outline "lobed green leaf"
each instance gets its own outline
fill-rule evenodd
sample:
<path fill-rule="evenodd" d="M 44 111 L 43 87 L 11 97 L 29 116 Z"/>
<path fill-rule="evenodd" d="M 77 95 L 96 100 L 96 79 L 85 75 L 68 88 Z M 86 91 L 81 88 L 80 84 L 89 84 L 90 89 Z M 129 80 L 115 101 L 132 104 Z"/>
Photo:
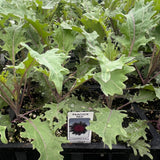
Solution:
<path fill-rule="evenodd" d="M 49 50 L 43 54 L 40 54 L 32 49 L 27 45 L 23 43 L 20 44 L 28 49 L 31 56 L 32 57 L 41 65 L 42 65 L 46 66 L 49 70 L 50 72 L 49 76 L 49 80 L 54 82 L 55 85 L 58 92 L 59 93 L 61 93 L 62 89 L 63 81 L 64 77 L 63 76 L 68 73 L 69 73 L 68 69 L 64 68 L 62 65 L 67 58 L 69 57 L 62 53 L 58 53 L 59 51 L 60 50 L 56 48 Z"/>
<path fill-rule="evenodd" d="M 121 135 L 119 136 L 119 140 L 126 142 L 127 142 L 128 146 L 131 146 L 133 150 L 135 155 L 140 154 L 140 156 L 142 156 L 146 155 L 152 159 L 153 159 L 152 155 L 148 152 L 150 152 L 149 147 L 151 146 L 144 141 L 147 140 L 146 133 L 145 129 L 148 128 L 149 128 L 146 121 L 140 120 L 136 121 L 138 122 L 133 122 L 129 124 L 129 125 L 125 130 L 127 134 L 128 135 Z"/>
<path fill-rule="evenodd" d="M 157 25 L 154 20 L 153 17 L 155 13 L 155 12 L 153 9 L 152 2 L 145 4 L 144 0 L 141 0 L 136 2 L 134 8 L 133 8 L 125 15 L 124 15 L 126 19 L 122 24 L 119 24 L 120 31 L 122 34 L 122 36 L 116 38 L 117 40 L 121 45 L 122 48 L 123 46 L 123 52 L 128 55 L 136 55 L 138 54 L 137 50 L 138 52 L 139 47 L 145 45 L 150 41 L 154 39 L 154 37 L 148 35 L 148 38 L 146 35 L 151 29 Z"/>
<path fill-rule="evenodd" d="M 101 73 L 99 73 L 95 74 L 94 78 L 101 86 L 101 88 L 103 92 L 106 96 L 110 95 L 112 96 L 116 94 L 122 95 L 123 93 L 123 88 L 124 90 L 126 86 L 124 85 L 126 84 L 122 83 L 128 79 L 126 75 L 125 74 L 129 73 L 135 70 L 133 69 L 135 68 L 128 66 L 124 66 L 121 70 L 119 69 L 112 71 L 110 74 L 109 80 L 106 82 L 103 81 L 101 77 Z"/>
<path fill-rule="evenodd" d="M 123 118 L 126 117 L 126 114 L 122 113 L 119 111 L 115 110 L 111 110 L 108 108 L 98 108 L 97 111 L 99 112 L 95 113 L 96 117 L 96 121 L 90 121 L 90 126 L 86 128 L 90 130 L 91 130 L 96 133 L 101 137 L 102 137 L 103 142 L 107 145 L 108 145 L 111 150 L 112 148 L 112 144 L 117 144 L 116 136 L 117 137 L 119 135 L 126 135 L 126 132 L 122 126 Z"/>
<path fill-rule="evenodd" d="M 39 160 L 52 160 L 54 159 L 59 160 L 63 160 L 63 156 L 59 153 L 64 150 L 63 149 L 61 146 L 61 144 L 67 142 L 67 141 L 65 138 L 61 137 L 56 137 L 55 135 L 50 128 L 48 123 L 47 121 L 43 122 L 41 122 L 41 120 L 37 118 L 38 119 L 32 120 L 28 120 L 25 122 L 18 124 L 21 125 L 25 128 L 25 132 L 21 132 L 21 136 L 27 138 L 34 140 L 31 142 L 33 146 L 33 148 L 36 148 L 40 154 L 40 156 Z"/>

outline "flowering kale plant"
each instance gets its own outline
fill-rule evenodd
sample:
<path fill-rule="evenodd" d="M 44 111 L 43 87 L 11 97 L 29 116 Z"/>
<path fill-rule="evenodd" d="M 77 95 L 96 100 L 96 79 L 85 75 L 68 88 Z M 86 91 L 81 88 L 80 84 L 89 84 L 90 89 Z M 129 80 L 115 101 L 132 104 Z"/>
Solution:
<path fill-rule="evenodd" d="M 96 0 L 0 0 L 0 106 L 1 110 L 0 119 L 0 129 L 1 141 L 4 143 L 12 142 L 9 134 L 13 132 L 13 124 L 21 128 L 19 137 L 28 139 L 40 154 L 39 160 L 62 160 L 63 156 L 60 153 L 63 149 L 60 144 L 68 142 L 66 137 L 57 135 L 57 131 L 66 123 L 67 113 L 70 111 L 95 111 L 95 121 L 91 121 L 89 128 L 81 122 L 72 126 L 72 132 L 76 134 L 86 133 L 86 129 L 91 130 L 100 136 L 105 144 L 112 150 L 112 144 L 116 144 L 120 141 L 124 142 L 133 149 L 135 155 L 146 156 L 153 158 L 150 153 L 145 130 L 148 127 L 146 121 L 139 120 L 135 122 L 131 122 L 126 126 L 121 125 L 128 116 L 124 108 L 129 107 L 133 103 L 147 104 L 150 101 L 154 101 L 160 99 L 160 73 L 159 69 L 160 65 L 160 2 L 156 0 L 103 0 L 101 3 Z"/>

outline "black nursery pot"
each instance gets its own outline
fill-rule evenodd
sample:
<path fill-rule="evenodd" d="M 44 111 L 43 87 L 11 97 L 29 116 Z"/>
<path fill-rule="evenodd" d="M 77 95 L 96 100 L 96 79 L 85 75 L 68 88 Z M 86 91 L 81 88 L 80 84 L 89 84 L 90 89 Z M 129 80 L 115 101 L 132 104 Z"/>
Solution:
<path fill-rule="evenodd" d="M 134 156 L 131 148 L 121 144 L 113 145 L 113 146 L 112 150 L 109 149 L 107 145 L 105 145 L 102 143 L 91 143 L 89 144 L 62 144 L 62 146 L 64 150 L 61 154 L 64 156 L 64 160 L 148 160 L 150 159 L 146 156 L 142 157 L 138 156 Z M 38 160 L 40 155 L 37 150 L 32 150 L 32 145 L 28 143 L 24 144 L 18 143 L 13 144 L 15 143 L 4 144 L 0 143 L 0 160 Z M 160 160 L 160 136 L 157 132 L 155 128 L 149 122 L 150 132 L 149 130 L 151 137 L 152 135 L 152 139 L 150 143 L 151 147 L 151 152 L 154 158 L 154 160 Z M 134 105 L 134 109 L 136 114 L 142 119 L 147 119 L 145 112 L 136 105 Z"/>
<path fill-rule="evenodd" d="M 32 147 L 32 145 L 28 143 L 14 143 L 4 144 L 0 143 L 0 160 L 38 160 L 38 159 L 40 155 L 38 151 L 37 153 L 37 150 L 33 150 Z"/>
<path fill-rule="evenodd" d="M 130 155 L 131 153 L 131 149 L 123 145 L 113 145 L 113 147 L 111 151 L 108 147 L 102 143 L 92 143 L 90 144 L 63 144 L 64 152 L 62 153 L 64 156 L 64 160 L 129 160 Z"/>

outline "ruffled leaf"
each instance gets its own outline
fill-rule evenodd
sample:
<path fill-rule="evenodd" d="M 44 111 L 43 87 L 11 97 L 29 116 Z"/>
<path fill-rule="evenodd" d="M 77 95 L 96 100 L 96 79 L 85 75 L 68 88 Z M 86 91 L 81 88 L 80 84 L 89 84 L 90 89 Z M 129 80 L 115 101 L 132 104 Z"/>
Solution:
<path fill-rule="evenodd" d="M 138 95 L 131 96 L 133 97 L 131 99 L 130 97 L 130 102 L 134 102 L 139 103 L 143 102 L 144 103 L 148 103 L 148 101 L 153 101 L 156 97 L 155 92 L 147 90 L 140 90 Z"/>
<path fill-rule="evenodd" d="M 4 44 L 3 46 L 1 42 L 1 46 L 3 50 L 7 51 L 9 55 L 9 57 L 11 60 L 16 57 L 13 57 L 14 54 L 14 56 L 23 48 L 19 48 L 20 44 L 20 42 L 25 42 L 24 32 L 25 32 L 23 28 L 22 29 L 23 25 L 18 24 L 20 25 L 13 25 L 9 27 L 6 27 L 5 30 L 5 34 L 4 31 L 1 31 L 0 34 L 0 38 L 4 43 Z"/>
<path fill-rule="evenodd" d="M 61 93 L 62 89 L 63 82 L 64 76 L 65 75 L 69 73 L 68 69 L 64 68 L 62 65 L 67 58 L 69 57 L 62 53 L 58 53 L 59 51 L 60 50 L 55 48 L 50 50 L 49 50 L 43 54 L 40 54 L 32 49 L 27 45 L 23 43 L 21 43 L 22 45 L 28 49 L 31 56 L 32 57 L 40 64 L 45 66 L 49 69 L 50 73 L 49 76 L 49 80 L 53 81 L 55 85 L 58 92 L 59 93 Z"/>
<path fill-rule="evenodd" d="M 113 96 L 113 95 L 117 94 L 122 95 L 123 93 L 123 89 L 126 87 L 124 83 L 122 83 L 128 79 L 126 75 L 125 74 L 129 73 L 135 70 L 134 69 L 134 68 L 129 66 L 125 66 L 120 70 L 115 70 L 110 73 L 110 77 L 108 81 L 105 83 L 101 77 L 101 73 L 97 73 L 94 77 L 94 78 L 101 86 L 101 88 L 104 94 L 108 96 L 109 95 Z"/>
<path fill-rule="evenodd" d="M 100 108 L 96 110 L 100 112 L 96 113 L 96 121 L 90 121 L 90 126 L 86 128 L 90 130 L 91 130 L 96 133 L 101 137 L 102 137 L 103 142 L 107 145 L 108 145 L 111 150 L 112 148 L 112 144 L 116 144 L 117 142 L 116 137 L 119 135 L 126 135 L 126 131 L 124 130 L 122 126 L 123 118 L 126 117 L 126 114 L 119 112 L 121 111 L 115 110 L 111 110 L 108 108 Z"/>
<path fill-rule="evenodd" d="M 39 160 L 52 160 L 54 159 L 59 160 L 63 160 L 63 156 L 59 153 L 64 150 L 63 149 L 61 146 L 61 144 L 67 142 L 67 141 L 65 138 L 61 137 L 56 137 L 55 135 L 50 128 L 48 123 L 47 121 L 43 122 L 42 123 L 40 119 L 37 119 L 33 120 L 28 120 L 25 122 L 18 124 L 21 125 L 25 128 L 25 132 L 21 132 L 21 136 L 27 138 L 34 140 L 31 142 L 33 146 L 33 148 L 36 148 L 40 154 L 40 156 Z"/>
<path fill-rule="evenodd" d="M 137 122 L 133 122 L 129 124 L 129 125 L 125 130 L 127 134 L 128 135 L 121 135 L 119 136 L 119 140 L 126 142 L 127 142 L 128 146 L 131 146 L 133 150 L 135 155 L 140 154 L 140 156 L 142 156 L 146 155 L 152 159 L 153 159 L 152 155 L 148 152 L 150 152 L 149 147 L 151 146 L 144 141 L 147 140 L 146 133 L 145 129 L 148 128 L 149 128 L 146 122 L 147 121 L 139 120 Z"/>
<path fill-rule="evenodd" d="M 60 105 L 62 104 L 57 104 L 53 103 L 51 104 L 47 104 L 43 107 L 45 108 L 49 108 L 49 110 L 45 112 L 45 116 L 42 118 L 46 118 L 49 123 L 50 128 L 55 131 L 59 128 L 60 129 L 66 122 L 66 117 L 67 115 L 63 113 L 60 112 L 60 111 L 64 106 Z M 67 106 L 65 106 L 65 110 L 66 108 L 67 110 Z"/>
<path fill-rule="evenodd" d="M 125 15 L 123 16 L 127 19 L 121 24 L 119 24 L 120 31 L 122 34 L 122 36 L 116 38 L 123 48 L 124 53 L 128 55 L 136 55 L 139 53 L 137 52 L 140 46 L 145 45 L 150 41 L 154 39 L 154 37 L 146 36 L 146 34 L 148 34 L 150 30 L 151 29 L 156 26 L 155 20 L 153 18 L 155 12 L 153 9 L 152 2 L 147 3 L 145 4 L 144 0 L 141 0 L 136 2 L 134 8 L 133 8 Z"/>

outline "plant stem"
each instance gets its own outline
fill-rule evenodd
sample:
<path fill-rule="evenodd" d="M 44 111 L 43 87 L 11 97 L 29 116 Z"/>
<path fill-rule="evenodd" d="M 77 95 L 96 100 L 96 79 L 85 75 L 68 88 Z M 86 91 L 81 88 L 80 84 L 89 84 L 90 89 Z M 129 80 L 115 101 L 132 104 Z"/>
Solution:
<path fill-rule="evenodd" d="M 9 97 L 4 90 L 3 90 L 1 86 L 0 87 L 0 91 L 2 92 L 3 96 L 4 98 L 5 96 L 5 98 L 8 102 L 8 103 L 14 107 L 15 107 L 14 103 Z M 1 96 L 2 96 L 2 95 L 1 94 Z"/>
<path fill-rule="evenodd" d="M 58 100 L 55 93 L 52 89 L 52 85 L 51 87 L 50 83 L 47 78 L 45 74 L 43 74 L 43 76 L 47 84 L 51 91 L 51 92 L 56 100 L 57 102 Z"/>
<path fill-rule="evenodd" d="M 111 25 L 115 34 L 118 35 L 119 33 L 117 32 L 119 32 L 115 25 L 114 26 L 114 22 L 112 18 L 109 18 L 109 19 L 111 23 Z"/>
<path fill-rule="evenodd" d="M 155 55 L 156 49 L 156 45 L 154 45 L 154 48 L 152 53 L 150 65 L 148 70 L 148 74 L 149 74 L 153 65 L 153 60 Z"/>
<path fill-rule="evenodd" d="M 128 105 L 132 103 L 131 102 L 127 102 L 127 103 L 117 108 L 117 110 L 119 110 Z"/>
<path fill-rule="evenodd" d="M 156 77 L 160 74 L 160 71 L 156 73 L 148 82 L 149 83 Z"/>
<path fill-rule="evenodd" d="M 10 106 L 10 104 L 7 100 L 6 98 L 5 100 L 5 96 L 4 98 L 0 93 L 0 97 Z"/>
<path fill-rule="evenodd" d="M 114 96 L 106 96 L 106 99 L 107 105 L 110 109 L 112 107 L 112 103 L 114 98 Z"/>
<path fill-rule="evenodd" d="M 12 91 L 10 89 L 5 83 L 1 82 L 5 88 L 9 91 L 9 92 L 14 98 L 14 95 Z"/>
<path fill-rule="evenodd" d="M 29 66 L 25 71 L 21 79 L 19 85 L 16 81 L 16 86 L 15 90 L 16 94 L 15 99 L 14 97 L 16 104 L 16 112 L 18 116 L 20 113 L 20 109 L 22 105 L 24 97 L 25 89 L 26 89 L 27 75 L 28 70 L 30 69 L 35 61 L 34 59 Z M 20 95 L 21 93 L 22 84 L 24 80 L 25 78 L 24 89 L 22 93 L 22 95 Z M 20 101 L 19 99 L 20 97 Z"/>
<path fill-rule="evenodd" d="M 77 81 L 76 80 L 70 89 L 69 92 L 68 92 L 59 100 L 61 101 L 65 99 L 66 97 L 70 96 L 71 92 L 78 87 L 75 87 Z"/>
<path fill-rule="evenodd" d="M 78 72 L 76 71 L 72 73 L 68 76 L 69 77 L 65 79 L 63 83 L 63 85 L 70 79 L 74 78 L 72 77 Z"/>
<path fill-rule="evenodd" d="M 150 64 L 147 77 L 144 82 L 144 84 L 150 83 L 150 81 L 154 79 L 158 74 L 159 76 L 159 72 L 154 76 L 150 78 L 150 77 L 152 74 L 156 69 L 159 63 L 160 53 L 160 51 L 157 52 L 159 53 L 155 56 L 156 51 L 156 47 L 154 44 L 154 49 L 152 55 Z"/>
<path fill-rule="evenodd" d="M 17 108 L 17 109 L 19 113 L 23 102 L 23 101 L 26 88 L 27 78 L 27 74 L 25 77 L 25 81 L 23 90 L 20 100 L 20 102 Z"/>
<path fill-rule="evenodd" d="M 100 21 L 100 24 L 105 33 L 105 36 L 108 37 L 108 35 L 106 31 L 107 29 L 104 23 L 102 22 L 104 21 Z"/>
<path fill-rule="evenodd" d="M 136 65 L 135 63 L 134 65 L 139 76 L 142 82 L 142 84 L 144 84 L 144 80 L 139 70 Z"/>
<path fill-rule="evenodd" d="M 20 83 L 18 89 L 18 93 L 20 93 L 20 90 L 25 77 L 28 71 L 32 66 L 36 60 L 33 60 L 26 70 L 25 71 L 20 81 Z"/>
<path fill-rule="evenodd" d="M 133 15 L 131 15 L 133 23 L 133 37 L 130 49 L 128 56 L 132 56 L 131 55 L 135 41 L 135 20 Z"/>
<path fill-rule="evenodd" d="M 16 105 L 15 105 L 13 100 L 9 98 L 9 97 L 6 93 L 2 88 L 0 85 L 0 91 L 1 91 L 3 95 L 0 95 L 1 98 L 11 107 L 13 111 L 17 114 L 16 109 Z"/>
<path fill-rule="evenodd" d="M 28 114 L 38 110 L 42 108 L 37 108 L 35 109 L 34 109 L 23 114 L 20 114 L 19 117 L 26 119 L 24 118 L 26 114 L 27 116 Z M 18 121 L 20 119 L 18 118 L 17 118 L 13 120 L 12 123 Z M 26 118 L 27 118 L 27 117 L 26 116 Z"/>

